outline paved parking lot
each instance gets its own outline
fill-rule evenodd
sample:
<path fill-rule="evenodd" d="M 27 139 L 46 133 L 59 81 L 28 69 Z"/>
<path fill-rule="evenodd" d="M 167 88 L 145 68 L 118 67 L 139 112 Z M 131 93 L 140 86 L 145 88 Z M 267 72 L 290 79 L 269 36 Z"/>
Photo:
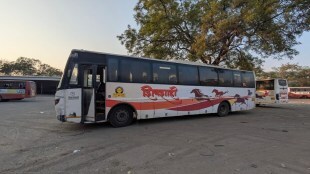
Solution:
<path fill-rule="evenodd" d="M 310 100 L 295 100 L 290 104 L 278 106 L 259 107 L 254 110 L 234 113 L 226 117 L 221 118 L 214 115 L 158 119 L 139 121 L 128 127 L 120 128 L 113 128 L 108 124 L 91 124 L 85 125 L 66 123 L 62 123 L 56 120 L 53 105 L 53 96 L 39 96 L 35 99 L 0 103 L 0 173 L 123 173 L 127 174 L 144 173 L 244 173 L 310 173 Z"/>

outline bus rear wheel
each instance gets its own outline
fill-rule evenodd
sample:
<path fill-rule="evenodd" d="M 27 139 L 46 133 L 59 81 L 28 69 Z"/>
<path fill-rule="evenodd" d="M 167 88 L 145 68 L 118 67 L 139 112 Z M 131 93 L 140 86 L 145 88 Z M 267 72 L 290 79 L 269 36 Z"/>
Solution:
<path fill-rule="evenodd" d="M 127 126 L 131 124 L 133 120 L 133 112 L 131 108 L 127 106 L 118 106 L 113 109 L 112 110 L 109 116 L 109 120 L 110 124 L 114 127 L 122 127 Z"/>
<path fill-rule="evenodd" d="M 219 104 L 217 114 L 218 116 L 223 117 L 227 115 L 228 115 L 228 114 L 230 110 L 229 104 L 227 102 L 223 102 Z"/>

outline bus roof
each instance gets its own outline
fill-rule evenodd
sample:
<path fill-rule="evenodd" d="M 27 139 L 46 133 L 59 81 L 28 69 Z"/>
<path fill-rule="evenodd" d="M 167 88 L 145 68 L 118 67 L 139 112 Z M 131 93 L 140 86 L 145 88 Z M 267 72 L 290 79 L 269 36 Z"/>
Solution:
<path fill-rule="evenodd" d="M 138 57 L 134 56 L 124 55 L 110 53 L 100 52 L 84 50 L 74 49 L 70 52 L 72 53 L 81 52 L 95 54 L 108 55 L 115 56 L 119 56 L 138 59 L 150 60 L 162 62 L 171 63 L 176 63 L 190 65 L 203 66 L 210 67 L 219 68 L 223 69 L 236 70 L 236 69 L 225 68 L 223 67 L 212 65 L 202 63 L 198 62 L 194 62 L 181 60 L 175 60 L 171 61 L 158 59 L 152 58 L 142 57 Z M 239 71 L 252 72 L 254 71 L 243 70 L 237 70 Z"/>

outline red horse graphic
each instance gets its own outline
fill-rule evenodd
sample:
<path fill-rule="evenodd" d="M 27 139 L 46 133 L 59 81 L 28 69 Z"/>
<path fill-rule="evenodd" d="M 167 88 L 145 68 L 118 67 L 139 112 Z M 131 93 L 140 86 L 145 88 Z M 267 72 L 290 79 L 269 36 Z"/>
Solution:
<path fill-rule="evenodd" d="M 213 89 L 212 93 L 215 93 L 215 97 L 221 97 L 225 94 L 229 92 L 228 91 L 222 92 L 224 91 L 220 91 L 216 89 Z"/>
<path fill-rule="evenodd" d="M 204 94 L 199 90 L 201 89 L 194 89 L 190 92 L 195 94 L 195 98 L 199 100 L 200 99 L 205 99 L 209 101 L 210 101 L 209 96 Z"/>
<path fill-rule="evenodd" d="M 236 98 L 236 102 L 235 100 L 234 104 L 240 103 L 239 104 L 240 107 L 243 103 L 244 104 L 247 106 L 246 100 L 249 100 L 246 98 L 241 98 L 239 94 L 235 94 L 234 98 Z"/>

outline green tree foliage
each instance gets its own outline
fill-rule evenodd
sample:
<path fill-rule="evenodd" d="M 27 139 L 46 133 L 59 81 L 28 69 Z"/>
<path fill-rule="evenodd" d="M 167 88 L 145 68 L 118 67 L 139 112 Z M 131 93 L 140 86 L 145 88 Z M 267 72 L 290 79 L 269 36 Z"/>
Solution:
<path fill-rule="evenodd" d="M 16 61 L 8 62 L 10 61 L 0 60 L 0 74 L 9 75 L 32 75 L 51 76 L 60 76 L 62 75 L 62 71 L 58 69 L 51 67 L 52 66 L 46 64 L 42 64 L 40 60 L 36 59 L 29 58 L 23 57 L 19 57 Z"/>
<path fill-rule="evenodd" d="M 60 76 L 62 75 L 62 71 L 58 69 L 54 68 L 47 64 L 40 64 L 39 68 L 37 70 L 37 75 L 48 76 Z"/>
<path fill-rule="evenodd" d="M 37 69 L 36 67 L 42 62 L 38 61 L 40 60 L 34 59 L 23 57 L 19 57 L 14 63 L 14 74 L 23 75 L 32 75 L 36 74 Z"/>
<path fill-rule="evenodd" d="M 305 31 L 309 31 L 310 17 L 310 0 L 139 0 L 134 9 L 135 13 L 134 17 L 138 26 L 138 30 L 129 26 L 118 38 L 126 48 L 130 54 L 141 56 L 152 57 L 160 59 L 181 59 L 193 61 L 201 61 L 207 64 L 235 66 L 254 68 L 254 64 L 258 65 L 261 63 L 251 55 L 255 54 L 262 58 L 267 57 L 272 57 L 280 59 L 284 57 L 292 58 L 298 53 L 293 47 L 299 43 L 295 39 Z"/>
<path fill-rule="evenodd" d="M 304 67 L 300 66 L 297 64 L 293 64 L 287 63 L 289 64 L 285 64 L 277 68 L 273 68 L 273 71 L 268 72 L 264 72 L 260 74 L 259 75 L 259 79 L 276 78 L 280 78 L 287 79 L 289 83 L 289 86 L 297 86 L 301 87 L 306 86 L 310 86 L 310 67 Z"/>
<path fill-rule="evenodd" d="M 14 64 L 13 62 L 9 62 L 4 60 L 1 60 L 0 63 L 0 74 L 9 75 L 14 71 Z"/>
<path fill-rule="evenodd" d="M 237 54 L 231 54 L 233 53 L 228 54 L 225 59 L 226 59 L 225 63 L 228 68 L 238 69 L 243 70 L 253 70 L 258 75 L 263 73 L 263 69 L 261 67 L 264 61 L 263 60 L 253 56 L 251 54 L 247 54 L 243 52 L 241 52 Z"/>

